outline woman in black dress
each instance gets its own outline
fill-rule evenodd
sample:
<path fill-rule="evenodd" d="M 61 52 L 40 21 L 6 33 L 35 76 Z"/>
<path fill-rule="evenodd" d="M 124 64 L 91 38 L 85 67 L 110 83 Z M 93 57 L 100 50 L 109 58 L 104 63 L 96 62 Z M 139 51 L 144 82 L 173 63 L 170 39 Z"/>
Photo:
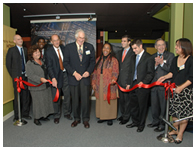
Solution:
<path fill-rule="evenodd" d="M 170 99 L 169 114 L 170 115 L 171 115 L 173 120 L 177 120 L 181 118 L 187 117 L 193 115 L 193 55 L 192 57 L 193 51 L 192 44 L 189 39 L 183 38 L 176 40 L 176 45 L 175 47 L 177 56 L 173 59 L 170 69 L 170 72 L 166 75 L 159 78 L 158 81 L 162 82 L 167 79 L 172 78 L 172 84 L 173 82 L 177 85 L 176 86 L 175 92 L 173 98 Z M 172 130 L 169 134 L 170 135 L 177 135 L 177 136 L 174 143 L 178 144 L 182 143 L 184 130 L 185 130 L 188 123 L 188 120 L 182 120 L 184 121 L 177 122 L 173 124 L 177 131 Z"/>

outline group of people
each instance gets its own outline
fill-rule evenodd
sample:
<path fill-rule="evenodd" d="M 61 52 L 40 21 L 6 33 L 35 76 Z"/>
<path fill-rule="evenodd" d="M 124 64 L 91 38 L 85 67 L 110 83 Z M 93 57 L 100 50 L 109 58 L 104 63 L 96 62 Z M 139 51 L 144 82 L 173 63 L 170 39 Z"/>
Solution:
<path fill-rule="evenodd" d="M 43 83 L 40 87 L 27 87 L 21 90 L 21 94 L 22 118 L 31 119 L 29 115 L 30 105 L 29 96 L 31 95 L 32 98 L 34 122 L 37 125 L 41 125 L 40 120 L 47 121 L 50 114 L 54 114 L 54 123 L 58 125 L 62 112 L 65 118 L 73 121 L 70 127 L 76 127 L 81 121 L 81 116 L 85 128 L 90 128 L 89 119 L 90 121 L 90 98 L 89 100 L 91 85 L 95 93 L 96 101 L 96 116 L 99 124 L 107 121 L 107 125 L 112 126 L 114 118 L 118 120 L 120 125 L 128 123 L 131 117 L 132 123 L 125 126 L 129 128 L 137 127 L 137 132 L 142 132 L 144 129 L 149 100 L 150 98 L 153 122 L 147 125 L 150 128 L 156 127 L 153 131 L 159 132 L 164 130 L 165 125 L 161 118 L 165 117 L 166 111 L 165 88 L 160 86 L 156 86 L 150 89 L 138 88 L 130 92 L 122 91 L 117 87 L 116 82 L 124 89 L 128 90 L 137 84 L 149 84 L 156 81 L 165 82 L 170 80 L 176 84 L 176 87 L 173 98 L 170 99 L 170 106 L 169 113 L 174 120 L 190 116 L 193 114 L 193 49 L 190 40 L 183 38 L 177 40 L 175 48 L 178 56 L 174 57 L 174 54 L 166 50 L 166 42 L 160 38 L 155 41 L 155 49 L 157 49 L 157 53 L 151 55 L 143 49 L 143 44 L 141 39 L 131 39 L 128 35 L 124 35 L 121 40 L 122 49 L 115 54 L 111 43 L 104 43 L 101 55 L 95 60 L 95 51 L 92 44 L 85 42 L 85 34 L 82 29 L 78 29 L 75 33 L 75 37 L 76 41 L 65 46 L 60 46 L 60 38 L 57 34 L 52 35 L 50 41 L 52 45 L 46 49 L 44 48 L 45 42 L 43 38 L 38 39 L 37 44 L 30 47 L 28 51 L 28 59 L 27 56 L 27 49 L 22 46 L 23 42 L 20 35 L 14 35 L 14 42 L 16 46 L 9 49 L 6 58 L 6 65 L 9 73 L 13 79 L 14 94 L 15 95 L 14 104 L 14 121 L 18 119 L 17 94 L 16 84 L 13 78 L 20 77 L 24 80 L 36 85 Z M 174 124 L 178 131 L 170 131 L 168 135 L 177 135 L 174 143 L 181 144 L 183 137 L 183 133 L 189 121 L 185 120 Z M 59 91 L 59 98 L 57 102 L 53 102 L 58 87 Z M 110 83 L 110 104 L 107 100 L 107 91 Z M 117 119 L 118 113 L 118 103 L 121 116 Z M 48 79 L 52 80 L 52 85 L 48 84 Z M 63 93 L 64 99 L 60 100 Z M 63 107 L 61 112 L 61 102 Z"/>

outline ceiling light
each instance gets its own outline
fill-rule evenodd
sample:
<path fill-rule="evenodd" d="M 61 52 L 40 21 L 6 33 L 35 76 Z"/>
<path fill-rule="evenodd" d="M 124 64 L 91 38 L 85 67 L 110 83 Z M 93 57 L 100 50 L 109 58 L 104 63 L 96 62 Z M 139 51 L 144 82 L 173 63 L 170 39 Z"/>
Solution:
<path fill-rule="evenodd" d="M 58 14 L 56 17 L 57 20 L 60 20 L 60 16 Z"/>

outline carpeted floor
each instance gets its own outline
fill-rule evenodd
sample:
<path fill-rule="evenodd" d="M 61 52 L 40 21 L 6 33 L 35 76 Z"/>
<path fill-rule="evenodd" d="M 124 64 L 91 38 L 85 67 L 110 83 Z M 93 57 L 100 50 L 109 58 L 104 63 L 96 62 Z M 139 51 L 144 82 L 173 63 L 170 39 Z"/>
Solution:
<path fill-rule="evenodd" d="M 106 122 L 99 124 L 97 123 L 97 119 L 95 116 L 95 101 L 91 101 L 91 109 L 90 128 L 86 130 L 81 122 L 77 127 L 73 128 L 71 126 L 72 121 L 66 119 L 62 116 L 58 125 L 54 124 L 53 120 L 53 116 L 49 116 L 50 120 L 49 122 L 41 122 L 43 126 L 37 126 L 33 123 L 33 119 L 29 121 L 25 126 L 19 127 L 13 125 L 13 117 L 3 122 L 3 146 L 6 147 L 193 147 L 193 133 L 187 132 L 184 133 L 183 141 L 181 144 L 169 143 L 164 143 L 161 141 L 159 141 L 155 138 L 163 132 L 160 133 L 154 132 L 152 128 L 145 127 L 144 131 L 140 133 L 136 132 L 137 128 L 131 128 L 131 129 L 124 127 L 127 125 L 119 125 L 119 121 L 114 120 L 112 126 L 108 126 Z M 147 116 L 146 125 L 150 123 L 152 119 L 151 114 L 150 107 Z"/>

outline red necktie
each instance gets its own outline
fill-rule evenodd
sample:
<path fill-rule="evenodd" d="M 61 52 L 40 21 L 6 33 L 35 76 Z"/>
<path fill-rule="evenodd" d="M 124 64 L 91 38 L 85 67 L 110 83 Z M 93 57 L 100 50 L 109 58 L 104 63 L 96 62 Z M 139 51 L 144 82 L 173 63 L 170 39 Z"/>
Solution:
<path fill-rule="evenodd" d="M 126 55 L 126 50 L 127 52 L 126 48 L 123 53 L 122 59 L 122 63 L 123 62 Z"/>
<path fill-rule="evenodd" d="M 58 54 L 59 58 L 60 69 L 63 70 L 64 70 L 64 69 L 61 56 L 60 57 L 59 49 L 57 49 Z"/>

